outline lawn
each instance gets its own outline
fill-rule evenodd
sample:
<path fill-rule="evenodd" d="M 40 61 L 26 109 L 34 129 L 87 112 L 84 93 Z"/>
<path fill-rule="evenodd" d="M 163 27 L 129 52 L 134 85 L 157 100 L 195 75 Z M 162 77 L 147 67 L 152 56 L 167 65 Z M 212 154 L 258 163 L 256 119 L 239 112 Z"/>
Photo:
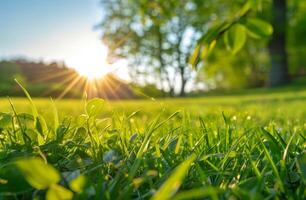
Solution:
<path fill-rule="evenodd" d="M 92 100 L 87 102 L 80 100 L 55 100 L 55 104 L 48 99 L 33 99 L 34 106 L 25 98 L 11 98 L 12 106 L 6 98 L 0 99 L 0 133 L 0 198 L 9 198 L 26 199 L 30 198 L 65 199 L 206 199 L 218 199 L 305 199 L 306 171 L 306 102 L 306 87 L 257 90 L 228 95 L 208 95 L 203 97 L 159 100 L 151 98 L 143 100 L 113 101 Z"/>

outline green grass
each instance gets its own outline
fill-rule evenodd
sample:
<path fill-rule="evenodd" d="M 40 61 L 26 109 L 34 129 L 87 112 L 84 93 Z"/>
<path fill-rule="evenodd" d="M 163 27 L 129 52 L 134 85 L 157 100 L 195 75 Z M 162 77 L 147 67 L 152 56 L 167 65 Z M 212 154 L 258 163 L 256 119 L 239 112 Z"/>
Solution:
<path fill-rule="evenodd" d="M 8 98 L 0 99 L 0 137 L 0 199 L 45 199 L 206 199 L 305 199 L 306 171 L 306 106 L 306 87 L 298 87 L 242 93 L 231 95 L 180 99 L 115 101 L 94 100 L 85 102 L 80 100 L 63 100 L 52 102 L 48 99 L 33 99 L 33 106 L 26 98 L 11 98 L 11 106 Z"/>

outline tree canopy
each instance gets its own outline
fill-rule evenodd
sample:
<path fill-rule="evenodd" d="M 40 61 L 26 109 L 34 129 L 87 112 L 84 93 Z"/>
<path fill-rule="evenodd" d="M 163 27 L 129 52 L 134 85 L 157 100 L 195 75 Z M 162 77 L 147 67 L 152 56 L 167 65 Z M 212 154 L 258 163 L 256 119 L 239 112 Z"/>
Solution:
<path fill-rule="evenodd" d="M 215 86 L 219 87 L 218 78 L 221 82 L 226 80 L 230 82 L 229 87 L 233 87 L 233 83 L 227 76 L 225 71 L 238 75 L 240 70 L 242 75 L 255 80 L 244 84 L 249 87 L 261 85 L 268 83 L 272 86 L 287 82 L 289 67 L 286 61 L 278 61 L 277 57 L 287 58 L 287 45 L 288 37 L 282 31 L 292 20 L 288 15 L 294 15 L 296 21 L 302 22 L 303 16 L 295 14 L 292 10 L 302 7 L 300 2 L 291 0 L 287 5 L 283 1 L 261 0 L 244 0 L 232 2 L 224 0 L 171 0 L 167 1 L 159 0 L 150 1 L 146 0 L 137 1 L 111 0 L 102 2 L 104 9 L 104 14 L 101 26 L 103 34 L 103 41 L 110 49 L 109 57 L 112 62 L 122 58 L 128 60 L 131 76 L 136 77 L 133 81 L 145 84 L 155 84 L 164 91 L 169 91 L 170 95 L 179 94 L 184 97 L 186 87 L 191 81 L 204 80 L 207 86 L 212 77 Z M 296 26 L 295 34 L 304 33 L 301 26 Z M 242 65 L 241 69 L 233 64 Z M 203 80 L 195 77 L 205 77 Z M 225 60 L 223 65 L 220 60 Z M 218 59 L 212 59 L 217 55 Z"/>

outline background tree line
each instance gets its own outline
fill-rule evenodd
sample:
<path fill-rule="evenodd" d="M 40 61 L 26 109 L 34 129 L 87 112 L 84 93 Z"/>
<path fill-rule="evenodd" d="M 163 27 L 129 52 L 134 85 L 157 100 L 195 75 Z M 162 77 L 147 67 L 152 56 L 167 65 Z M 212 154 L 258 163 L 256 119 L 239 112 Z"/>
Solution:
<path fill-rule="evenodd" d="M 23 92 L 13 79 L 17 79 L 25 87 L 33 97 L 75 98 L 82 98 L 85 91 L 89 98 L 96 97 L 107 99 L 114 99 L 137 98 L 141 97 L 134 91 L 143 89 L 137 85 L 127 84 L 112 74 L 107 74 L 100 80 L 96 80 L 91 83 L 89 88 L 86 77 L 81 76 L 73 69 L 68 67 L 62 62 L 52 62 L 48 63 L 40 61 L 32 61 L 28 59 L 14 59 L 12 60 L 6 60 L 0 61 L 0 96 L 24 96 Z M 154 88 L 150 90 L 152 94 L 159 95 Z M 146 86 L 148 90 L 150 87 Z"/>

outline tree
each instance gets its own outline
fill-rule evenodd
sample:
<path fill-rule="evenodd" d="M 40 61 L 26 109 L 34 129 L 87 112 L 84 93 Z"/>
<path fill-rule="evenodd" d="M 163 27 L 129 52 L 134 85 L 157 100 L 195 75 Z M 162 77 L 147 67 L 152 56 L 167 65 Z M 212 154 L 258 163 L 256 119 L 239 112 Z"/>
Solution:
<path fill-rule="evenodd" d="M 9 95 L 16 93 L 16 91 L 14 79 L 17 78 L 22 82 L 24 83 L 24 78 L 22 74 L 21 75 L 21 70 L 19 65 L 13 62 L 7 61 L 0 61 L 0 96 L 4 96 Z"/>
<path fill-rule="evenodd" d="M 271 58 L 271 67 L 269 75 L 269 86 L 273 87 L 285 84 L 289 82 L 288 66 L 286 46 L 286 42 L 287 20 L 287 0 L 273 0 L 272 13 L 272 22 L 274 29 L 274 34 L 270 43 L 269 47 Z"/>
<path fill-rule="evenodd" d="M 208 20 L 203 12 L 199 15 L 195 14 L 197 7 L 195 2 L 199 3 L 199 1 L 191 0 L 177 0 L 161 1 L 163 0 L 149 1 L 146 0 L 138 1 L 110 0 L 112 1 L 103 1 L 104 8 L 106 12 L 101 26 L 103 31 L 103 40 L 110 50 L 110 54 L 112 58 L 126 58 L 129 62 L 130 70 L 144 76 L 149 73 L 149 77 L 143 79 L 148 80 L 153 76 L 157 77 L 152 81 L 156 84 L 163 90 L 167 90 L 172 97 L 176 92 L 181 96 L 185 95 L 186 86 L 191 78 L 192 70 L 188 63 L 188 59 L 190 55 L 190 49 L 194 48 L 199 34 L 199 29 L 203 29 L 204 25 Z"/>
<path fill-rule="evenodd" d="M 234 3 L 224 0 L 171 0 L 167 1 L 159 0 L 124 1 L 119 0 L 104 1 L 106 13 L 102 24 L 104 41 L 110 48 L 111 55 L 117 58 L 124 58 L 129 60 L 131 70 L 146 76 L 142 81 L 147 81 L 156 76 L 154 81 L 163 91 L 167 90 L 171 96 L 180 84 L 178 94 L 184 97 L 186 84 L 190 81 L 192 73 L 188 66 L 204 66 L 208 56 L 215 46 L 220 46 L 220 39 L 224 41 L 222 48 L 226 47 L 233 55 L 237 54 L 245 45 L 247 38 L 259 39 L 266 42 L 270 39 L 274 29 L 274 34 L 269 46 L 271 61 L 271 66 L 268 78 L 268 84 L 273 87 L 289 82 L 289 73 L 286 48 L 287 8 L 286 0 L 268 0 L 272 3 L 273 26 L 256 13 L 263 8 L 263 0 L 242 0 Z M 250 60 L 251 65 L 256 66 L 253 60 Z M 253 67 L 252 70 L 257 73 L 257 69 Z M 260 75 L 266 70 L 260 70 Z M 255 80 L 253 85 L 257 85 L 257 81 Z M 252 78 L 257 79 L 255 74 Z M 260 77 L 260 82 L 264 80 Z"/>
<path fill-rule="evenodd" d="M 199 47 L 195 49 L 192 60 L 195 67 L 199 62 L 199 54 L 204 48 L 207 53 L 211 50 L 210 45 L 212 44 L 221 37 L 224 36 L 226 45 L 228 49 L 235 53 L 240 50 L 245 42 L 245 38 L 242 27 L 239 31 L 236 24 L 242 25 L 247 29 L 249 37 L 260 38 L 265 38 L 272 34 L 272 26 L 261 19 L 256 18 L 252 19 L 251 11 L 255 11 L 257 7 L 262 7 L 262 1 L 250 0 L 245 3 L 245 4 L 234 18 L 228 19 L 212 28 L 199 40 Z M 269 45 L 270 58 L 271 62 L 271 67 L 269 72 L 268 85 L 271 87 L 282 85 L 288 83 L 290 79 L 289 72 L 288 58 L 286 45 L 287 41 L 287 33 L 288 21 L 287 17 L 288 13 L 288 9 L 287 0 L 272 0 L 272 7 L 270 11 L 272 15 L 272 24 L 274 29 L 274 33 Z"/>
<path fill-rule="evenodd" d="M 297 77 L 306 76 L 306 37 L 304 37 L 306 33 L 306 14 L 305 16 L 306 8 L 306 1 L 291 1 L 291 4 L 287 5 L 287 9 L 288 15 L 288 21 L 287 23 L 288 29 L 286 37 L 287 43 L 287 51 L 288 57 L 289 73 L 291 77 Z"/>

